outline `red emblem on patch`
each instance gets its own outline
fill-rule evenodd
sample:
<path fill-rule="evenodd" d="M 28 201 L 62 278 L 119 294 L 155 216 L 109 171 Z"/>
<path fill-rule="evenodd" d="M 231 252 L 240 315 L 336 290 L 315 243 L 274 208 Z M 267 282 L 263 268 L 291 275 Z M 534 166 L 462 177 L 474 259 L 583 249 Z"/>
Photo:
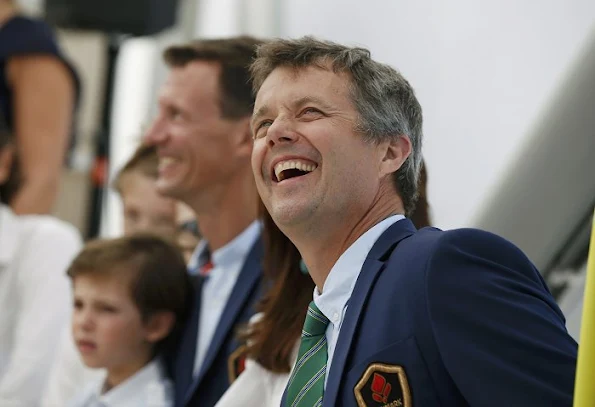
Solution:
<path fill-rule="evenodd" d="M 372 363 L 367 368 L 354 389 L 354 394 L 358 407 L 412 407 L 412 395 L 404 368 L 399 365 L 390 365 L 382 363 Z"/>
<path fill-rule="evenodd" d="M 371 386 L 372 394 L 372 398 L 376 401 L 380 403 L 387 403 L 392 387 L 390 383 L 388 383 L 385 377 L 377 373 L 374 373 L 372 382 Z"/>

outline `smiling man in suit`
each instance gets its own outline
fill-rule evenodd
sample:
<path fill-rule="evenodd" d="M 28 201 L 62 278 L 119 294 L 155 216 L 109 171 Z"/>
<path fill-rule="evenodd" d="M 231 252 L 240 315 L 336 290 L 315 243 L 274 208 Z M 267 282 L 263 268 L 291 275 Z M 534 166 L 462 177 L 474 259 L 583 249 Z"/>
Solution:
<path fill-rule="evenodd" d="M 261 46 L 252 68 L 253 84 L 257 93 L 251 129 L 256 140 L 251 161 L 258 191 L 277 225 L 295 243 L 317 287 L 307 315 L 297 360 L 284 397 L 284 405 L 295 407 L 314 406 L 514 406 L 571 405 L 577 346 L 566 331 L 564 318 L 537 270 L 518 248 L 501 238 L 487 232 L 470 229 L 443 231 L 433 228 L 416 229 L 406 217 L 415 206 L 421 161 L 422 110 L 409 83 L 395 69 L 371 60 L 369 52 L 307 37 L 296 40 L 277 40 Z"/>
<path fill-rule="evenodd" d="M 260 41 L 250 37 L 194 41 L 190 44 L 171 47 L 165 51 L 164 57 L 171 70 L 159 96 L 159 111 L 144 141 L 156 147 L 159 158 L 158 190 L 163 194 L 181 200 L 193 209 L 204 238 L 198 246 L 190 268 L 197 273 L 196 303 L 177 350 L 172 369 L 175 378 L 175 406 L 214 406 L 241 368 L 242 348 L 235 338 L 237 324 L 247 323 L 254 312 L 254 305 L 260 295 L 262 245 L 260 238 L 261 226 L 257 219 L 259 200 L 250 168 L 250 159 L 253 143 L 249 124 L 254 100 L 250 84 L 248 67 Z"/>

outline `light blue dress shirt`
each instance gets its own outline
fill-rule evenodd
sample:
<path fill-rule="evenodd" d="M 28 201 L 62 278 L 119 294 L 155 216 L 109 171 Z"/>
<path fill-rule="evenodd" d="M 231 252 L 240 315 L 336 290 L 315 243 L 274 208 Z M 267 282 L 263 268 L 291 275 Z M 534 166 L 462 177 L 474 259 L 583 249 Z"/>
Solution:
<path fill-rule="evenodd" d="M 327 373 L 329 372 L 337 341 L 348 303 L 363 265 L 368 254 L 380 236 L 391 226 L 399 220 L 404 219 L 404 215 L 393 215 L 376 224 L 356 240 L 339 258 L 332 268 L 324 284 L 323 293 L 319 293 L 318 288 L 314 288 L 314 302 L 320 310 L 330 321 L 326 333 L 328 349 Z M 328 376 L 325 377 L 325 387 Z"/>
<path fill-rule="evenodd" d="M 201 300 L 194 368 L 194 376 L 198 375 L 222 314 L 248 255 L 260 234 L 262 225 L 259 221 L 255 221 L 240 234 L 226 245 L 211 253 L 211 260 L 214 266 L 210 271 L 207 278 L 202 285 Z M 192 257 L 196 259 L 207 249 L 208 243 L 204 240 L 199 243 Z M 197 259 L 189 263 L 197 268 Z"/>

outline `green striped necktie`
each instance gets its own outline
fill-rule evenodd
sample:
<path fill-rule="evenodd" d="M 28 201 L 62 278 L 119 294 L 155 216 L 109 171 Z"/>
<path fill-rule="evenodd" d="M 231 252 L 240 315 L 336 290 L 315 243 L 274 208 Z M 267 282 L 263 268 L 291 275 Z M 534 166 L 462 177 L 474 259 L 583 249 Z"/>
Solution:
<path fill-rule="evenodd" d="M 329 321 L 312 301 L 309 306 L 301 336 L 301 341 L 297 361 L 287 387 L 287 406 L 294 407 L 315 407 L 322 406 L 328 354 L 327 350 L 326 331 Z"/>

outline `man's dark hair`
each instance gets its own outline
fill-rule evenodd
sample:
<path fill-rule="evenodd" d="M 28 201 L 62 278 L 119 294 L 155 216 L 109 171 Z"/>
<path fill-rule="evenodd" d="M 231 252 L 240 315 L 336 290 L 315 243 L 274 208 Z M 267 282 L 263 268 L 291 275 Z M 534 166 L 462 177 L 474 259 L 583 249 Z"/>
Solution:
<path fill-rule="evenodd" d="M 221 68 L 219 83 L 221 99 L 220 106 L 222 117 L 232 119 L 237 119 L 252 115 L 254 100 L 250 78 L 249 68 L 256 55 L 256 48 L 264 41 L 248 36 L 232 37 L 234 38 L 196 40 L 187 44 L 171 46 L 165 50 L 163 56 L 166 63 L 171 67 L 183 67 L 192 62 L 199 61 L 217 62 Z"/>

